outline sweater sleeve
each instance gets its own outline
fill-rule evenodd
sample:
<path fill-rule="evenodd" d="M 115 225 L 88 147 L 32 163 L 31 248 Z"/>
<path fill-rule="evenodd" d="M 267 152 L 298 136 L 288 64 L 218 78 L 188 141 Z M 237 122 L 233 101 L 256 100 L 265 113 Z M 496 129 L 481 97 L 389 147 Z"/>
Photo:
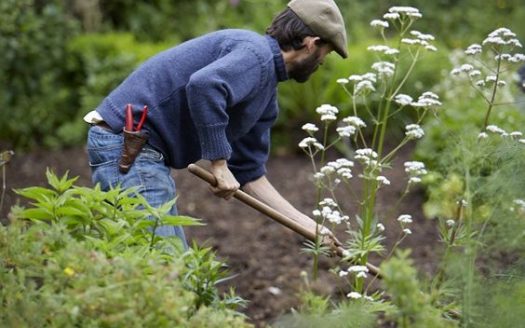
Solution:
<path fill-rule="evenodd" d="M 265 111 L 263 115 L 252 129 L 243 137 L 232 144 L 233 152 L 231 158 L 228 162 L 228 166 L 238 181 L 242 186 L 249 182 L 253 181 L 266 174 L 266 163 L 269 157 L 270 145 L 270 130 L 277 117 L 278 111 L 277 103 L 274 95 L 268 107 Z"/>
<path fill-rule="evenodd" d="M 226 109 L 232 107 L 251 95 L 260 87 L 263 68 L 258 56 L 254 51 L 248 48 L 239 48 L 231 52 L 192 74 L 186 87 L 186 93 L 191 117 L 196 127 L 201 149 L 201 157 L 206 160 L 229 159 L 232 153 L 232 149 L 227 139 L 226 130 L 229 119 Z"/>

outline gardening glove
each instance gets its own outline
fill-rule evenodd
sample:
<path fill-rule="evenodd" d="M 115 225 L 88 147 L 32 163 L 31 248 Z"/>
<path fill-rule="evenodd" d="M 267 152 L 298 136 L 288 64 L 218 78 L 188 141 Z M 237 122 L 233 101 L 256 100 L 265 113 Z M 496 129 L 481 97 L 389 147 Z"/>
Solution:
<path fill-rule="evenodd" d="M 222 160 L 216 160 L 211 162 L 211 172 L 215 178 L 217 182 L 215 186 L 210 186 L 210 190 L 217 196 L 228 200 L 232 198 L 234 194 L 240 187 L 239 183 L 228 168 L 226 160 L 220 159 Z"/>

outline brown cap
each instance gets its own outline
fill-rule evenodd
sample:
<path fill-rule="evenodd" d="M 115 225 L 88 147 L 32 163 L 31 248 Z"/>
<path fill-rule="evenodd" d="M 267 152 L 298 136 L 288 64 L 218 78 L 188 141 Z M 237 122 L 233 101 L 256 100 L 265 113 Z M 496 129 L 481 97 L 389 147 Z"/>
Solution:
<path fill-rule="evenodd" d="M 335 50 L 341 57 L 346 58 L 348 57 L 346 31 L 344 21 L 341 13 L 335 2 L 332 0 L 293 0 L 288 3 L 288 7 L 315 33 L 324 40 L 329 42 L 333 45 Z"/>

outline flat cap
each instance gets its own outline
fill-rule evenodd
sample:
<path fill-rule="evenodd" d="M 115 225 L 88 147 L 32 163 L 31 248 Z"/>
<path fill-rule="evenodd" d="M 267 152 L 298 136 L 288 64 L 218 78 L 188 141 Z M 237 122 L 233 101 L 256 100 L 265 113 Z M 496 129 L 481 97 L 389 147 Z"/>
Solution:
<path fill-rule="evenodd" d="M 348 58 L 346 29 L 342 15 L 334 0 L 293 0 L 288 3 L 288 7 L 315 33 L 324 40 L 329 42 L 333 45 L 335 50 L 341 57 Z"/>

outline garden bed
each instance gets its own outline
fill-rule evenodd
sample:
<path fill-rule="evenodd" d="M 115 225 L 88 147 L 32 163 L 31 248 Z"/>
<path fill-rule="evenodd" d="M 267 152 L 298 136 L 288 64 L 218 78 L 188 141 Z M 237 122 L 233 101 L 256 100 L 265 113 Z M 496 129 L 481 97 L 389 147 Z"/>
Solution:
<path fill-rule="evenodd" d="M 216 251 L 218 256 L 228 264 L 233 278 L 221 288 L 226 289 L 233 285 L 239 295 L 250 302 L 244 311 L 253 322 L 260 326 L 269 323 L 298 304 L 297 294 L 303 286 L 300 271 L 309 271 L 311 264 L 310 257 L 300 252 L 304 239 L 235 200 L 227 201 L 214 197 L 208 190 L 206 184 L 184 170 L 174 172 L 179 192 L 179 213 L 203 219 L 207 225 L 203 227 L 191 227 L 186 230 L 189 241 L 194 240 L 201 245 L 212 246 Z M 26 154 L 17 154 L 7 169 L 7 188 L 16 188 L 45 184 L 45 167 L 52 168 L 60 175 L 69 170 L 71 176 L 79 176 L 78 185 L 91 185 L 87 158 L 83 147 L 53 152 L 39 150 Z M 411 213 L 414 217 L 413 234 L 406 239 L 401 246 L 414 249 L 412 255 L 419 269 L 425 272 L 434 271 L 438 238 L 437 226 L 429 220 L 424 219 L 421 210 L 424 194 L 421 190 L 411 193 L 398 210 L 386 223 L 387 244 L 399 234 L 399 225 L 394 218 L 401 213 Z M 310 182 L 311 168 L 307 157 L 286 155 L 273 157 L 268 163 L 269 179 L 290 202 L 307 214 L 314 208 L 315 191 Z M 324 258 L 321 264 L 320 280 L 313 285 L 319 292 L 337 297 L 344 295 L 345 288 L 328 269 L 336 260 Z M 379 204 L 393 204 L 401 194 L 402 179 L 406 179 L 404 171 L 385 172 L 392 184 L 381 193 Z M 6 207 L 16 202 L 15 195 L 9 191 L 6 196 Z M 398 161 L 409 160 L 411 154 L 408 150 L 399 156 Z M 343 203 L 349 213 L 353 213 L 351 204 Z M 372 259 L 373 264 L 378 264 L 378 259 Z M 360 187 L 356 178 L 356 191 Z M 1 217 L 6 216 L 5 207 Z M 393 165 L 399 169 L 403 165 Z"/>

